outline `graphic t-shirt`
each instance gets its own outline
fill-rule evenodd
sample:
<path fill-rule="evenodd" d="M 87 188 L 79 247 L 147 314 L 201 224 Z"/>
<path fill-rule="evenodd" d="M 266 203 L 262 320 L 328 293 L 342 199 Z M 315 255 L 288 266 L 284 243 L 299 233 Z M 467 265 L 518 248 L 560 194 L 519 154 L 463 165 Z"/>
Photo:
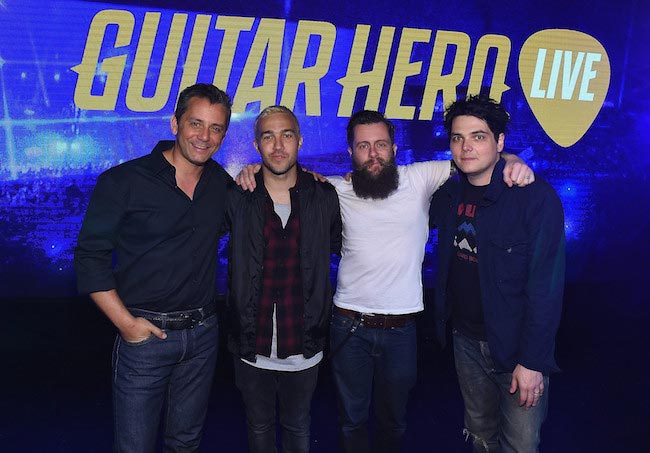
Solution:
<path fill-rule="evenodd" d="M 477 209 L 488 186 L 474 186 L 467 184 L 463 194 L 462 199 L 457 208 L 457 227 L 454 239 L 454 254 L 450 270 L 447 289 L 452 309 L 452 321 L 455 328 L 466 336 L 478 340 L 486 340 L 483 312 L 481 302 L 479 272 L 478 267 L 479 254 L 476 237 L 476 217 Z"/>

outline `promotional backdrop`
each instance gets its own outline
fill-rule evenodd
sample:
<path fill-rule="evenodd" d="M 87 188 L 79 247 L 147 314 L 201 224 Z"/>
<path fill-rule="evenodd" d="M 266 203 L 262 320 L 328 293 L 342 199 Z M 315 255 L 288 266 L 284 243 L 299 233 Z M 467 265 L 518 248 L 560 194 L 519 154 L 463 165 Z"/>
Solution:
<path fill-rule="evenodd" d="M 647 273 L 650 194 L 648 190 L 650 108 L 649 15 L 647 1 L 457 1 L 404 0 L 397 2 L 254 0 L 243 2 L 199 1 L 123 1 L 119 2 L 0 0 L 0 294 L 4 297 L 63 297 L 76 294 L 72 254 L 87 203 L 98 174 L 114 165 L 150 152 L 159 139 L 172 139 L 169 122 L 180 89 L 197 82 L 214 83 L 233 97 L 233 119 L 222 149 L 214 157 L 234 176 L 243 165 L 260 160 L 253 148 L 253 120 L 262 107 L 280 102 L 296 111 L 305 141 L 298 161 L 325 175 L 346 173 L 350 168 L 344 129 L 350 113 L 363 108 L 381 110 L 397 124 L 398 163 L 451 158 L 442 122 L 444 106 L 466 94 L 484 93 L 503 103 L 513 116 L 505 150 L 520 155 L 537 173 L 555 186 L 565 207 L 569 281 L 636 281 Z M 425 286 L 432 286 L 436 236 L 432 231 L 423 271 Z M 225 291 L 225 254 L 222 246 L 218 289 Z"/>

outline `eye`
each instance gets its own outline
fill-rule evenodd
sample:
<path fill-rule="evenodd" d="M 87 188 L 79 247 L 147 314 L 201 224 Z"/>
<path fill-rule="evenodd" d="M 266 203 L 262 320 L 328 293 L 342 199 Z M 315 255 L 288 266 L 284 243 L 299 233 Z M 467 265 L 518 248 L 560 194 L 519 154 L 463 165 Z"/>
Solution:
<path fill-rule="evenodd" d="M 383 141 L 376 143 L 376 147 L 380 149 L 384 149 L 388 147 L 388 143 Z"/>
<path fill-rule="evenodd" d="M 264 141 L 270 141 L 272 139 L 272 135 L 270 134 L 264 134 L 263 136 L 262 134 L 261 140 Z"/>
<path fill-rule="evenodd" d="M 192 120 L 190 122 L 190 126 L 193 128 L 199 128 L 201 125 L 200 121 Z"/>
<path fill-rule="evenodd" d="M 221 126 L 216 126 L 216 125 L 211 127 L 211 131 L 216 134 L 221 135 L 223 134 L 224 130 Z"/>
<path fill-rule="evenodd" d="M 451 139 L 452 142 L 460 142 L 462 140 L 460 136 L 456 135 L 454 136 L 452 136 Z"/>
<path fill-rule="evenodd" d="M 369 145 L 368 143 L 364 142 L 357 144 L 357 149 L 361 150 L 363 151 L 368 149 Z"/>
<path fill-rule="evenodd" d="M 476 141 L 480 141 L 484 140 L 485 136 L 484 134 L 476 134 L 474 137 L 474 138 Z"/>
<path fill-rule="evenodd" d="M 293 139 L 294 137 L 294 133 L 289 131 L 284 133 L 283 136 L 286 139 Z"/>

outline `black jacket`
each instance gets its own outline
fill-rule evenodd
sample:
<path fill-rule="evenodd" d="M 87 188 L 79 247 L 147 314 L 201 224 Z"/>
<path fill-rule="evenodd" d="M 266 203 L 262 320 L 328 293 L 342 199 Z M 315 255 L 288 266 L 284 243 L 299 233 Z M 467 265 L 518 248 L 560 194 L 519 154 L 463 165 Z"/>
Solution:
<path fill-rule="evenodd" d="M 299 169 L 297 189 L 293 189 L 299 198 L 300 232 L 300 266 L 305 301 L 304 318 L 303 355 L 308 359 L 323 350 L 329 327 L 332 303 L 332 290 L 330 282 L 330 257 L 332 253 L 340 254 L 342 229 L 338 197 L 332 184 L 314 181 L 313 176 Z M 227 324 L 229 349 L 236 356 L 255 362 L 256 344 L 256 318 L 261 289 L 262 269 L 265 244 L 263 234 L 266 193 L 261 170 L 256 177 L 256 189 L 251 193 L 236 186 L 229 191 L 226 212 L 226 227 L 230 231 L 228 269 Z"/>

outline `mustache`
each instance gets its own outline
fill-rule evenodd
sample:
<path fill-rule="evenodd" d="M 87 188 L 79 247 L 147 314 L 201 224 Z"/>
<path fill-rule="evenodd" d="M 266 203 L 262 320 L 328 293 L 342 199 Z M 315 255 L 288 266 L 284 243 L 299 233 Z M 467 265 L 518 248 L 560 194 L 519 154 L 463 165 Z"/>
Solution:
<path fill-rule="evenodd" d="M 383 167 L 387 166 L 387 161 L 380 157 L 376 157 L 378 158 L 374 158 L 370 159 L 363 163 L 358 165 L 359 170 L 360 169 L 366 169 L 370 168 L 373 164 L 378 163 Z"/>

